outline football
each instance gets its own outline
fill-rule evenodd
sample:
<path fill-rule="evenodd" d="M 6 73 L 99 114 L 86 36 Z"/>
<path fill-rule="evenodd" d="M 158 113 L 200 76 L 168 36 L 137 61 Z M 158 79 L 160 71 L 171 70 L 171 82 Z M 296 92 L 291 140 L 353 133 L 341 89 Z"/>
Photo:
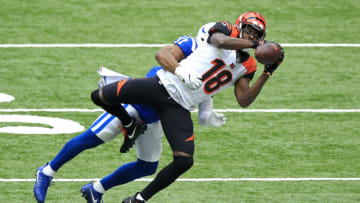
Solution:
<path fill-rule="evenodd" d="M 255 50 L 255 57 L 258 62 L 262 64 L 273 64 L 278 61 L 281 56 L 281 50 L 279 46 L 275 43 L 270 42 L 266 42 L 262 45 L 258 46 Z"/>

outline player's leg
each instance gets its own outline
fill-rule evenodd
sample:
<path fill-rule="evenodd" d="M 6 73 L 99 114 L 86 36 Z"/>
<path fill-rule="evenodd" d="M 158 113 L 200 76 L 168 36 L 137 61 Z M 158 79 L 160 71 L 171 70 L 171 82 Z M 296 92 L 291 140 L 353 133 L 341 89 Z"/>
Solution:
<path fill-rule="evenodd" d="M 193 164 L 194 145 L 193 128 L 193 124 L 191 119 L 190 112 L 180 107 L 175 107 L 171 106 L 165 110 L 160 112 L 160 116 L 162 125 L 167 138 L 170 145 L 174 153 L 174 158 L 172 162 L 161 170 L 154 179 L 145 189 L 133 196 L 127 198 L 122 202 L 127 203 L 135 200 L 141 202 L 141 200 L 148 200 L 155 194 L 161 190 L 165 188 L 175 181 L 179 176 L 185 172 L 190 169 Z"/>
<path fill-rule="evenodd" d="M 162 146 L 161 145 L 161 139 L 162 131 L 161 127 L 160 122 L 157 122 L 153 124 L 148 124 L 148 128 L 145 132 L 144 136 L 139 137 L 135 144 L 137 156 L 137 161 L 126 164 L 120 167 L 114 172 L 100 181 L 104 187 L 105 191 L 115 186 L 127 183 L 138 178 L 154 174 L 157 168 L 158 162 L 160 158 Z"/>
<path fill-rule="evenodd" d="M 146 125 L 131 118 L 129 115 L 121 105 L 119 105 L 120 103 L 135 104 L 156 104 L 155 100 L 158 98 L 152 94 L 154 92 L 154 88 L 159 88 L 160 86 L 156 77 L 151 78 L 135 79 L 126 80 L 122 80 L 114 83 L 109 84 L 98 89 L 92 92 L 91 97 L 94 103 L 113 115 L 119 118 L 122 122 L 126 131 L 125 135 L 129 143 L 125 143 L 121 148 L 121 152 L 124 153 L 130 148 L 137 138 L 139 134 L 142 134 L 144 130 Z"/>
<path fill-rule="evenodd" d="M 121 89 L 129 80 L 125 79 L 118 82 L 112 83 L 96 90 L 92 92 L 91 97 L 92 101 L 97 105 L 101 107 L 106 111 L 117 117 L 123 124 L 124 130 L 126 135 L 130 141 L 135 140 L 132 142 L 129 144 L 133 144 L 138 136 L 144 132 L 146 125 L 143 123 L 134 119 L 127 113 L 125 109 L 121 104 L 121 99 L 117 99 L 117 95 L 118 96 Z M 124 146 L 126 147 L 121 149 L 121 152 L 124 153 L 128 151 L 129 146 Z M 128 101 L 124 103 L 129 103 Z"/>
<path fill-rule="evenodd" d="M 88 130 L 72 139 L 67 142 L 61 150 L 54 158 L 50 163 L 45 165 L 38 168 L 36 174 L 36 181 L 34 187 L 34 195 L 38 202 L 44 202 L 46 197 L 47 190 L 56 172 L 66 163 L 83 151 L 97 146 L 105 142 L 109 141 L 119 134 L 122 130 L 117 127 L 122 124 L 116 117 L 106 112 L 101 115 L 97 119 Z"/>
<path fill-rule="evenodd" d="M 137 160 L 133 162 L 128 163 L 121 166 L 116 170 L 112 173 L 104 178 L 94 183 L 90 183 L 82 187 L 81 191 L 86 199 L 91 202 L 96 202 L 91 199 L 91 193 L 94 197 L 94 199 L 98 200 L 102 198 L 103 193 L 113 187 L 124 184 L 139 178 L 150 175 L 154 174 L 156 171 L 160 157 L 162 148 L 161 144 L 162 130 L 161 126 L 159 121 L 152 124 L 148 124 L 148 127 L 144 135 L 139 137 L 136 142 L 135 146 L 137 154 Z"/>

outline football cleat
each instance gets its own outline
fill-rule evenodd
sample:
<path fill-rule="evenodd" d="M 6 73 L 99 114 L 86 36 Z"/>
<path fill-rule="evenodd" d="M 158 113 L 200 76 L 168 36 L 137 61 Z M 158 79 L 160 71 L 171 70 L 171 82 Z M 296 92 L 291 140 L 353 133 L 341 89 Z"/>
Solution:
<path fill-rule="evenodd" d="M 138 191 L 135 195 L 131 196 L 128 197 L 123 200 L 122 203 L 145 203 L 145 200 L 142 200 L 136 199 L 136 197 L 139 192 Z"/>
<path fill-rule="evenodd" d="M 43 172 L 43 168 L 46 168 L 44 167 L 47 165 L 39 167 L 36 171 L 36 176 L 34 188 L 33 192 L 35 197 L 38 202 L 38 203 L 42 203 L 45 202 L 46 195 L 48 188 L 50 185 L 53 178 L 53 177 L 45 175 Z"/>
<path fill-rule="evenodd" d="M 135 142 L 139 135 L 143 134 L 144 132 L 147 128 L 146 124 L 141 121 L 133 120 L 133 121 L 130 127 L 124 128 L 125 131 L 124 136 L 124 141 L 121 147 L 120 146 L 120 151 L 121 153 L 125 153 L 129 151 L 129 150 L 135 143 Z"/>
<path fill-rule="evenodd" d="M 93 187 L 93 183 L 91 183 L 84 185 L 80 190 L 81 194 L 82 192 L 82 197 L 84 197 L 87 201 L 89 203 L 103 203 L 102 198 L 102 196 L 103 194 L 96 191 Z"/>

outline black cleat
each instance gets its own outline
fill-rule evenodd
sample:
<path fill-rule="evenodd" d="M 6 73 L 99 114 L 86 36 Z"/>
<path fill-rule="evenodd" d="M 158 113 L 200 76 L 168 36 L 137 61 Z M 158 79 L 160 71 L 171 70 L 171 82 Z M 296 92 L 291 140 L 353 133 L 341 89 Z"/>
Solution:
<path fill-rule="evenodd" d="M 147 129 L 147 125 L 141 121 L 133 120 L 133 122 L 130 127 L 124 128 L 125 130 L 124 137 L 124 141 L 121 147 L 120 146 L 120 151 L 121 153 L 125 153 L 129 151 L 129 150 L 135 143 L 135 142 L 139 135 L 143 134 L 146 129 Z"/>
<path fill-rule="evenodd" d="M 145 203 L 145 200 L 142 200 L 136 199 L 136 197 L 139 192 L 135 194 L 136 195 L 130 196 L 128 197 L 123 200 L 122 203 Z"/>

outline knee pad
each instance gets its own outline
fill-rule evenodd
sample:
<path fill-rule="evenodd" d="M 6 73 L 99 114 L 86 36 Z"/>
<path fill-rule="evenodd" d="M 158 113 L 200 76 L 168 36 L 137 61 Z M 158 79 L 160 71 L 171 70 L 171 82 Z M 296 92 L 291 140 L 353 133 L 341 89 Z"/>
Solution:
<path fill-rule="evenodd" d="M 91 98 L 94 104 L 99 105 L 97 106 L 101 106 L 102 103 L 99 95 L 99 89 L 96 90 L 91 93 Z"/>
<path fill-rule="evenodd" d="M 91 93 L 91 98 L 94 104 L 95 104 L 102 107 L 106 110 L 111 106 L 106 100 L 104 97 L 103 92 L 103 90 L 104 89 L 100 88 L 96 90 Z"/>
<path fill-rule="evenodd" d="M 193 157 L 177 156 L 172 157 L 174 158 L 173 163 L 176 168 L 179 171 L 177 172 L 183 173 L 192 167 L 192 166 L 194 162 Z"/>

